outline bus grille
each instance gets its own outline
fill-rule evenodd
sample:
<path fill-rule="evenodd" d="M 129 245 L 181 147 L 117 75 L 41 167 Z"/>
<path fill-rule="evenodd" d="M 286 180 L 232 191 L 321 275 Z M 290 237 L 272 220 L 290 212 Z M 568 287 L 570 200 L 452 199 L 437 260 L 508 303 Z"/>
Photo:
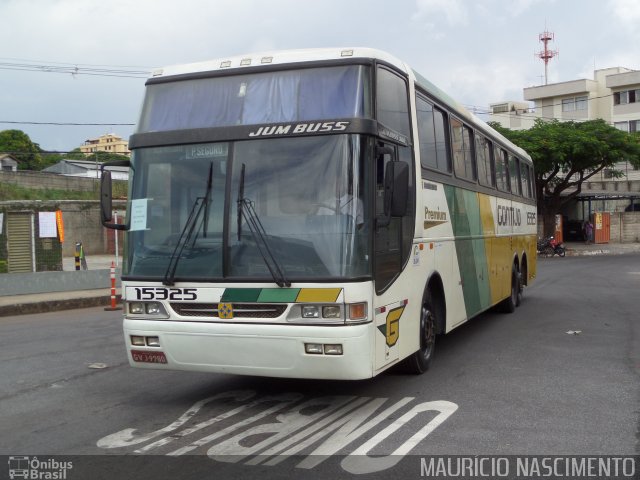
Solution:
<path fill-rule="evenodd" d="M 276 318 L 282 315 L 286 311 L 287 305 L 261 304 L 233 304 L 233 318 Z M 180 316 L 196 317 L 219 318 L 217 303 L 170 303 L 171 308 Z"/>

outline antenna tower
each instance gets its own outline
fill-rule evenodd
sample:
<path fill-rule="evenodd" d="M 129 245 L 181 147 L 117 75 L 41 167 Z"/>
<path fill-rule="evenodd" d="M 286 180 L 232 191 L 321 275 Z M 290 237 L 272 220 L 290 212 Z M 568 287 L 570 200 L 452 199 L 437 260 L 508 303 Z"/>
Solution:
<path fill-rule="evenodd" d="M 544 74 L 545 85 L 549 84 L 548 83 L 548 64 L 549 60 L 560 54 L 557 50 L 549 50 L 548 45 L 549 42 L 554 40 L 554 33 L 546 31 L 539 35 L 539 41 L 544 44 L 544 49 L 536 54 L 536 56 L 544 61 L 545 67 L 545 76 Z"/>

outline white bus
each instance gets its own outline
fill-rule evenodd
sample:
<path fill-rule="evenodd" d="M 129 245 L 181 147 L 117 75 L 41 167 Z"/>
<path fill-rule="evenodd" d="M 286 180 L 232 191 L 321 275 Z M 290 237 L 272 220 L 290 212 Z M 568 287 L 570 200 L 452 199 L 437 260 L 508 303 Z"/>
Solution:
<path fill-rule="evenodd" d="M 126 224 L 112 224 L 111 178 L 102 171 L 102 220 L 105 227 L 127 230 L 122 275 L 125 340 L 130 364 L 135 367 L 297 378 L 338 379 L 368 379 L 401 362 L 412 372 L 424 373 L 433 359 L 436 334 L 444 334 L 493 306 L 512 312 L 536 272 L 536 211 L 531 158 L 392 55 L 367 48 L 289 50 L 158 69 L 148 81 L 140 121 L 132 138 Z"/>

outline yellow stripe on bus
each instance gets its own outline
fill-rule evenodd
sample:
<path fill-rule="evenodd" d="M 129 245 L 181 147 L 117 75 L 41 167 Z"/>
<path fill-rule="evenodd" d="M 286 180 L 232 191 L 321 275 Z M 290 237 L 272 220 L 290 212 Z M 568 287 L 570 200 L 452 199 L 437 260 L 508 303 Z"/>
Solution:
<path fill-rule="evenodd" d="M 336 302 L 342 290 L 341 288 L 321 288 L 317 289 L 313 288 L 302 288 L 299 293 L 296 300 L 298 302 L 310 303 L 323 302 Z"/>

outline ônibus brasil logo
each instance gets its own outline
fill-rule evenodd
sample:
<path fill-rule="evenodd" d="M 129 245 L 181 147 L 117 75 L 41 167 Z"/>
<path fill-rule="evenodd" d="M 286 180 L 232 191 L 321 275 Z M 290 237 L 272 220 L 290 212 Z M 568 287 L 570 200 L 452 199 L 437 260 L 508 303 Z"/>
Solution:
<path fill-rule="evenodd" d="M 67 480 L 67 472 L 73 468 L 73 462 L 69 461 L 61 461 L 54 459 L 39 460 L 38 457 L 20 456 L 9 456 L 8 462 L 9 474 L 9 479 L 52 480 Z"/>

